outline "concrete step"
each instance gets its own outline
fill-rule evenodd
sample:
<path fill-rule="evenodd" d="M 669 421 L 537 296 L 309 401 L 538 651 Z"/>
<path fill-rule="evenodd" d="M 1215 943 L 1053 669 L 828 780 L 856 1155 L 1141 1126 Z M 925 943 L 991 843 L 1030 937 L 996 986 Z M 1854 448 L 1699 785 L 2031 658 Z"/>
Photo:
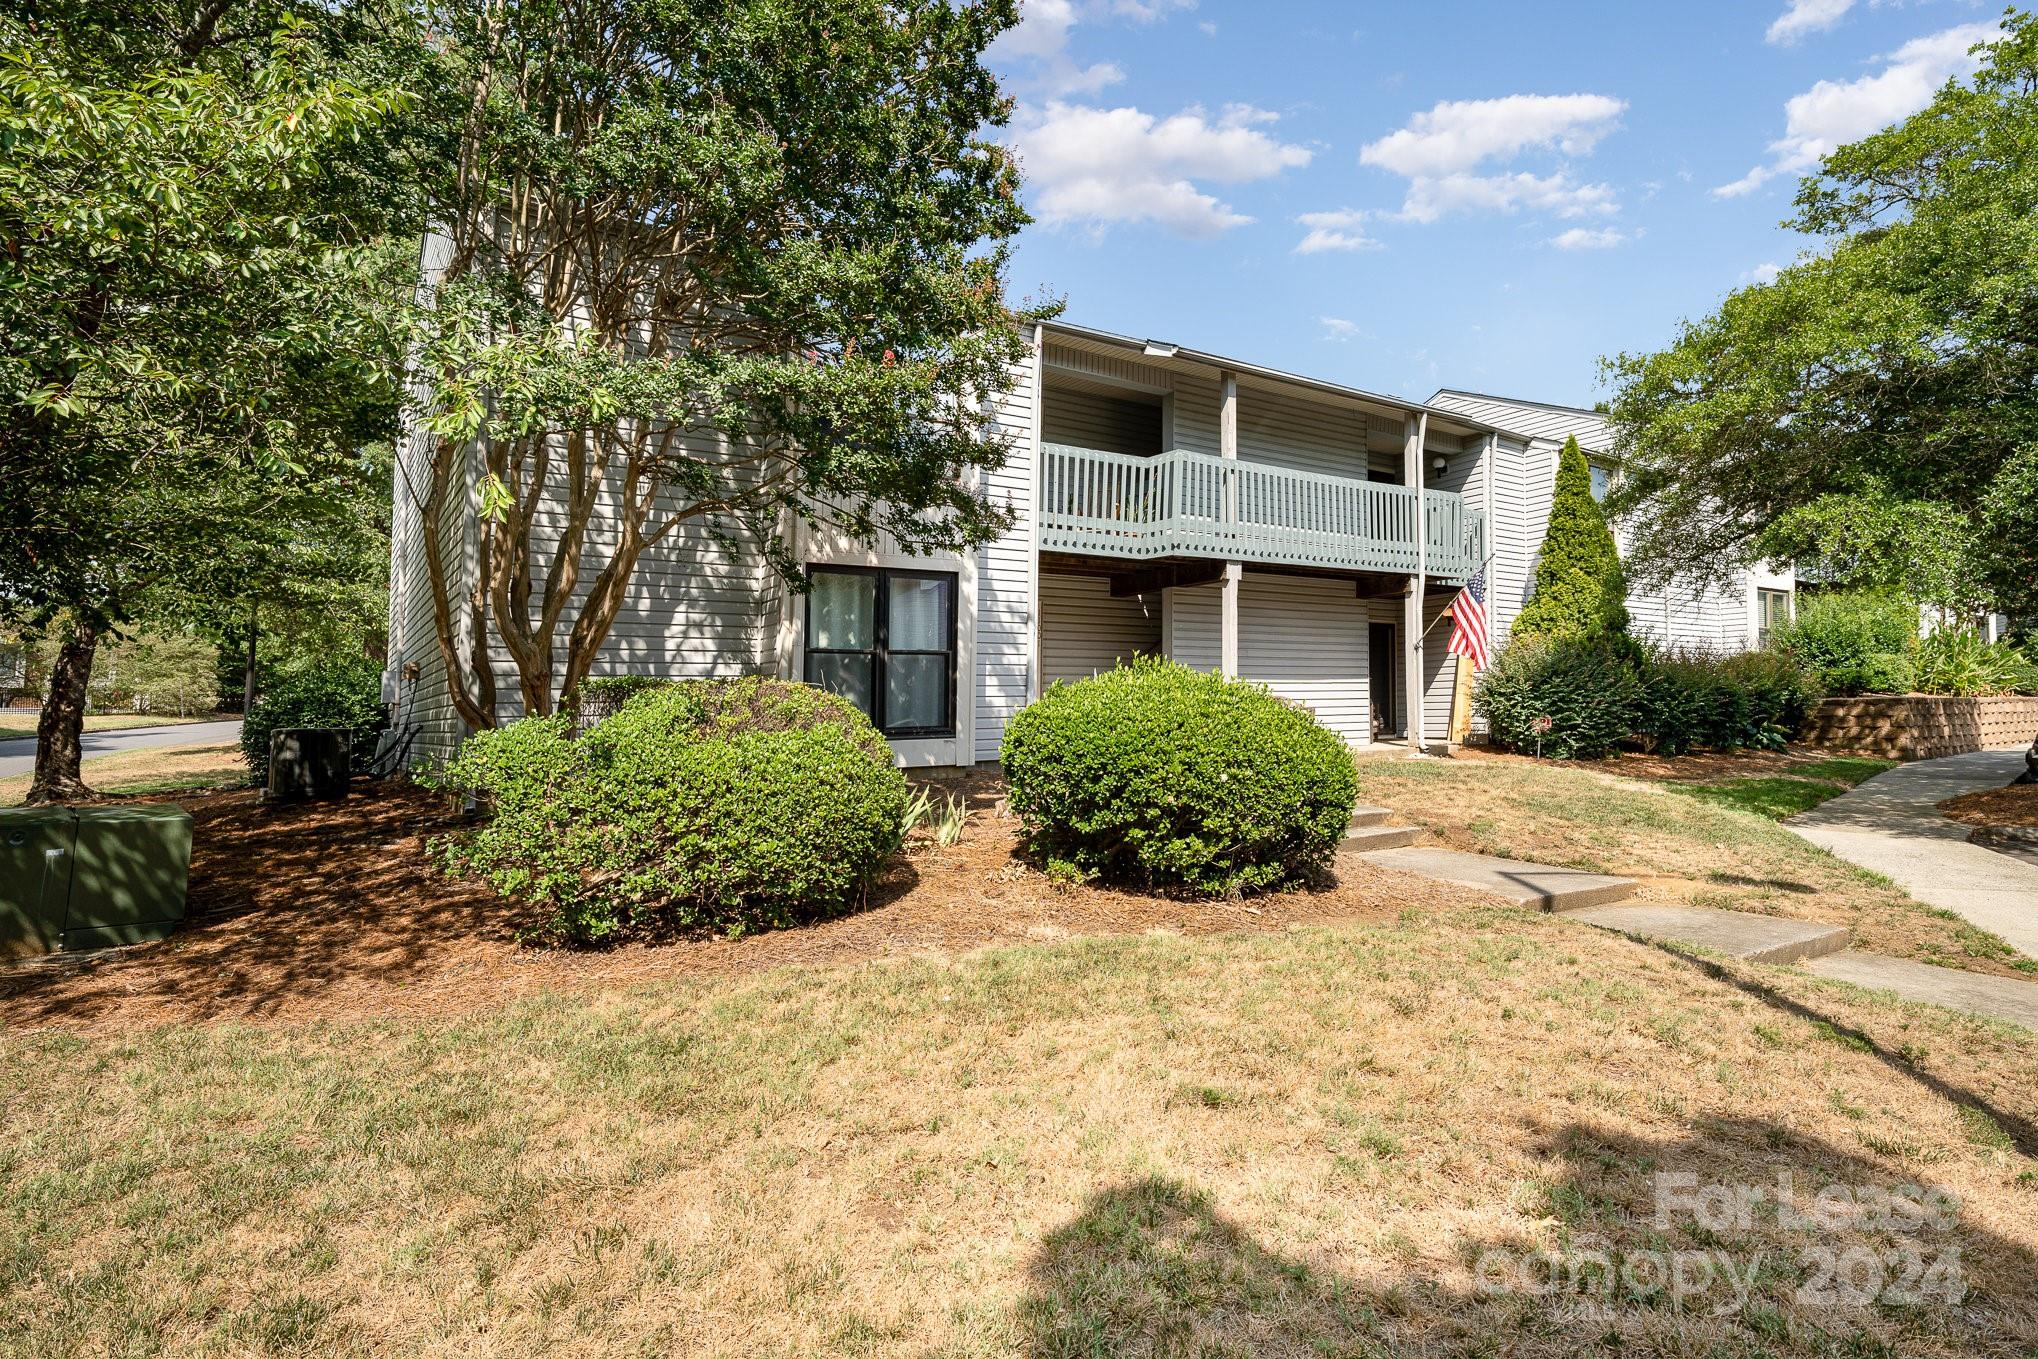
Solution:
<path fill-rule="evenodd" d="M 1557 867 L 1438 848 L 1393 848 L 1363 855 L 1369 863 L 1493 893 L 1522 906 L 1548 910 L 1562 910 L 1622 900 L 1633 894 L 1637 886 L 1632 880 Z"/>
<path fill-rule="evenodd" d="M 1692 944 L 1747 961 L 1781 964 L 1822 957 L 1846 949 L 1850 934 L 1844 926 L 1711 908 L 1670 905 L 1623 904 L 1565 910 L 1564 916 L 1640 938 Z"/>
<path fill-rule="evenodd" d="M 1354 808 L 1350 821 L 1350 828 L 1354 830 L 1387 824 L 1393 815 L 1389 809 L 1373 806 L 1362 805 Z"/>
<path fill-rule="evenodd" d="M 1819 958 L 1806 964 L 1806 970 L 1821 977 L 1849 982 L 1870 989 L 1890 991 L 1907 1000 L 1933 1003 L 1970 1014 L 2038 1030 L 2038 984 L 1850 950 Z"/>
<path fill-rule="evenodd" d="M 1388 825 L 1367 825 L 1350 828 L 1339 847 L 1339 853 L 1367 852 L 1393 849 L 1414 844 L 1422 835 L 1420 828 Z"/>

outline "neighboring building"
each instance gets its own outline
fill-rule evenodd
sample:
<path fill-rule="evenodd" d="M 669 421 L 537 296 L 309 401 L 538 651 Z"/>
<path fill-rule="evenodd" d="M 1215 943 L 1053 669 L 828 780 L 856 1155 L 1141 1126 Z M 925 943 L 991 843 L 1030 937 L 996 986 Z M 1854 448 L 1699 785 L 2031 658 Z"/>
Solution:
<path fill-rule="evenodd" d="M 1566 438 L 1575 437 L 1591 464 L 1594 494 L 1602 497 L 1617 469 L 1605 415 L 1586 409 L 1445 389 L 1433 395 L 1429 404 L 1520 432 L 1529 442 L 1512 495 L 1504 501 L 1502 541 L 1539 544 L 1545 531 L 1553 495 L 1557 459 Z M 1766 644 L 1773 629 L 1793 614 L 1796 582 L 1791 570 L 1759 565 L 1736 571 L 1728 586 L 1674 587 L 1665 592 L 1632 592 L 1627 599 L 1633 633 L 1655 642 L 1723 651 L 1754 649 Z M 1519 550 L 1506 553 L 1496 563 L 1496 636 L 1501 638 L 1530 592 L 1534 562 Z"/>
<path fill-rule="evenodd" d="M 1014 512 L 1010 531 L 974 552 L 915 557 L 797 531 L 794 546 L 815 577 L 808 595 L 787 591 L 757 554 L 723 551 L 704 525 L 643 561 L 634 598 L 615 625 L 594 673 L 685 677 L 762 673 L 814 682 L 849 696 L 874 717 L 903 763 L 940 766 L 996 759 L 1007 721 L 1051 682 L 1086 676 L 1137 654 L 1157 654 L 1257 681 L 1310 709 L 1354 746 L 1410 738 L 1441 744 L 1450 724 L 1456 662 L 1445 656 L 1444 606 L 1491 551 L 1496 636 L 1519 611 L 1548 514 L 1555 443 L 1518 402 L 1490 415 L 1462 401 L 1418 404 L 1168 344 L 1053 323 L 1040 326 L 995 407 L 1012 451 L 983 489 Z M 385 685 L 398 729 L 416 726 L 415 756 L 446 755 L 464 735 L 445 688 L 420 545 L 423 526 L 405 491 L 423 445 L 407 437 L 401 446 L 392 560 L 391 647 Z M 1691 639 L 1740 648 L 1756 641 L 1752 613 L 1736 623 L 1668 604 L 1657 608 Z M 436 526 L 451 561 L 471 560 L 471 507 Z M 497 689 L 513 704 L 516 687 L 505 668 Z"/>

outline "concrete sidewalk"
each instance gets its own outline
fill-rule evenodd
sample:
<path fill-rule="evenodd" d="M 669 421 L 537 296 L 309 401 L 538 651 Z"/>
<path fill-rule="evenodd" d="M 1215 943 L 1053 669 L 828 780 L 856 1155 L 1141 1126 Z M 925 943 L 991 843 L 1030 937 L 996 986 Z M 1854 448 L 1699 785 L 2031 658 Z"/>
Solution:
<path fill-rule="evenodd" d="M 1904 765 L 1867 780 L 1855 789 L 1783 823 L 1789 829 L 1851 863 L 1887 876 L 1920 902 L 1955 912 L 1974 924 L 1997 934 L 2028 957 L 2038 958 L 2038 867 L 1966 842 L 1970 827 L 1944 818 L 1935 804 L 1960 794 L 2008 785 L 2024 770 L 2023 749 L 2012 750 L 1979 752 Z"/>

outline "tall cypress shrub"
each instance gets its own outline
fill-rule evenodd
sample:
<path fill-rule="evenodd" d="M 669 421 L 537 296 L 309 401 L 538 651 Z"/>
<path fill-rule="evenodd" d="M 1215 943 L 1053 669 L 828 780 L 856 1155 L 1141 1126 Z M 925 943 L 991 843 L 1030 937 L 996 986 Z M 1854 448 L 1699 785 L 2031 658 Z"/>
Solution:
<path fill-rule="evenodd" d="M 1626 586 L 1614 538 L 1592 489 L 1588 462 L 1574 437 L 1566 440 L 1559 458 L 1550 520 L 1536 568 L 1532 595 L 1513 625 L 1511 636 L 1541 636 L 1555 639 L 1608 637 L 1625 633 L 1630 618 L 1625 605 Z"/>

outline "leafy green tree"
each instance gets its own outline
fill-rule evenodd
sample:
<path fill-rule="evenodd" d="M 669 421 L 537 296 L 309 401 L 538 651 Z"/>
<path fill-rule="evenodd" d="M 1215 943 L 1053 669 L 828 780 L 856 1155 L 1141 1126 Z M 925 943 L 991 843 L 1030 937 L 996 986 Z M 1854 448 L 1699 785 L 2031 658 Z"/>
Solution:
<path fill-rule="evenodd" d="M 1629 622 L 1625 578 L 1614 537 L 1592 489 L 1589 465 L 1575 438 L 1567 438 L 1560 453 L 1548 526 L 1537 561 L 1531 595 L 1512 627 L 1511 636 L 1540 636 L 1555 639 L 1608 637 L 1625 633 Z"/>
<path fill-rule="evenodd" d="M 396 351 L 384 317 L 364 303 L 391 257 L 375 245 L 391 204 L 364 197 L 359 176 L 331 168 L 403 101 L 340 74 L 316 29 L 286 5 L 56 2 L 0 14 L 0 481 L 0 601 L 31 623 L 66 620 L 41 721 L 31 801 L 81 796 L 78 738 L 96 646 L 157 591 L 227 594 L 281 535 L 276 509 L 305 468 L 349 452 L 390 422 L 394 389 L 376 386 Z"/>
<path fill-rule="evenodd" d="M 421 41 L 403 63 L 424 91 L 417 120 L 436 230 L 414 348 L 423 400 L 398 479 L 406 510 L 435 528 L 467 513 L 470 455 L 480 451 L 482 513 L 472 570 L 446 556 L 439 531 L 421 532 L 440 647 L 457 710 L 475 728 L 499 717 L 489 641 L 510 661 L 524 713 L 547 714 L 586 677 L 648 551 L 695 530 L 763 552 L 790 577 L 799 571 L 783 531 L 788 518 L 923 550 L 985 542 L 1007 521 L 979 486 L 1005 452 L 985 402 L 1023 352 L 1020 321 L 1003 296 L 1008 242 L 1025 221 L 1012 153 L 993 137 L 1009 108 L 981 57 L 986 44 L 1016 21 L 1015 0 L 665 0 L 414 1 Z"/>
<path fill-rule="evenodd" d="M 1795 559 L 1803 572 L 1868 587 L 1892 588 L 1963 615 L 2038 612 L 2038 257 L 2038 20 L 2012 12 L 1971 83 L 1949 82 L 1927 108 L 1891 128 L 1834 151 L 1798 189 L 1794 221 L 1812 248 L 1773 282 L 1735 291 L 1713 315 L 1684 326 L 1669 349 L 1609 360 L 1610 413 L 1624 472 L 1611 504 L 1629 528 L 1630 567 L 1651 580 L 1672 573 L 1717 579 L 1751 558 Z"/>

